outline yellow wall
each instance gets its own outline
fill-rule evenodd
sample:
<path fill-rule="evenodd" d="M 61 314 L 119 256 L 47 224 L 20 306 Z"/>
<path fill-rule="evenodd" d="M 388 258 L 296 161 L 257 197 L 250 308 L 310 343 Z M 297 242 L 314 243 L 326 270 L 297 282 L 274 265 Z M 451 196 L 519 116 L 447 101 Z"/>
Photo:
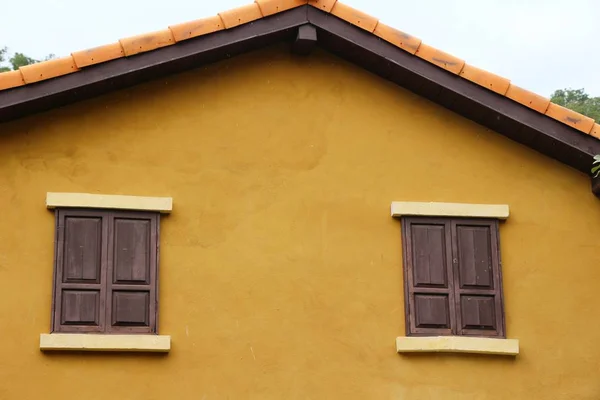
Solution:
<path fill-rule="evenodd" d="M 600 205 L 590 192 L 588 177 L 477 125 L 321 51 L 308 58 L 293 58 L 285 48 L 274 48 L 0 126 L 0 376 L 0 399 L 261 399 L 598 399 L 600 395 L 599 287 L 600 277 Z M 39 334 L 50 331 L 54 216 L 43 207 L 46 191 L 163 196 L 174 197 L 173 214 L 163 218 L 161 230 L 160 333 L 172 335 L 173 349 L 167 356 L 139 354 L 42 354 L 38 346 Z M 392 200 L 510 204 L 512 217 L 500 226 L 508 337 L 521 339 L 521 354 L 516 358 L 465 355 L 396 355 L 394 339 L 404 333 L 404 316 L 400 224 L 388 215 Z"/>

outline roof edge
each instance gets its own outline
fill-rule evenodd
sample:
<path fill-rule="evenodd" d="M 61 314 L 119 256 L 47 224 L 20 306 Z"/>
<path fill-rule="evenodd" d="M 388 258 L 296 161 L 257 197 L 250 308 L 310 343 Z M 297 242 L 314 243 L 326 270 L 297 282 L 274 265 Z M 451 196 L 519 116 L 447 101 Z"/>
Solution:
<path fill-rule="evenodd" d="M 197 37 L 211 34 L 223 30 L 227 30 L 287 11 L 296 7 L 309 6 L 332 15 L 371 33 L 388 42 L 420 58 L 476 84 L 486 88 L 582 132 L 600 139 L 600 125 L 590 118 L 574 111 L 553 103 L 549 99 L 512 84 L 510 80 L 473 66 L 458 58 L 424 43 L 419 39 L 382 23 L 376 18 L 336 0 L 255 0 L 253 3 L 222 12 L 215 16 L 200 19 L 169 26 L 165 29 L 122 39 L 115 43 L 75 52 L 69 56 L 22 67 L 18 70 L 0 74 L 0 92 L 33 84 L 37 82 L 64 76 L 94 65 L 155 50 Z"/>
<path fill-rule="evenodd" d="M 183 41 L 174 46 L 164 46 L 153 51 L 143 52 L 131 57 L 123 57 L 86 67 L 77 72 L 0 92 L 0 123 L 82 100 L 115 90 L 125 88 L 149 80 L 190 69 L 269 45 L 285 39 L 292 40 L 296 32 L 295 28 L 308 23 L 307 6 L 292 9 L 263 18 L 252 23 L 242 25 L 234 29 L 222 30 L 190 40 Z"/>
<path fill-rule="evenodd" d="M 353 9 L 341 7 L 335 1 L 329 13 L 315 7 L 322 0 L 314 0 L 307 4 L 301 0 L 257 0 L 257 6 L 261 13 L 271 12 L 270 15 L 227 29 L 218 24 L 230 25 L 222 15 L 181 29 L 177 35 L 173 26 L 168 32 L 160 31 L 149 36 L 157 38 L 156 48 L 129 57 L 120 55 L 124 41 L 88 52 L 87 57 L 106 61 L 80 68 L 75 62 L 77 72 L 20 86 L 0 92 L 0 123 L 31 114 L 72 103 L 163 76 L 184 71 L 285 40 L 293 41 L 300 26 L 310 24 L 317 28 L 319 45 L 329 51 L 499 133 L 588 174 L 593 154 L 600 154 L 600 128 L 592 123 L 592 133 L 588 134 L 559 120 L 560 115 L 568 119 L 571 114 L 552 106 L 548 100 L 512 85 L 509 81 L 473 67 L 432 48 L 426 47 L 417 39 L 353 12 Z M 237 19 L 243 21 L 257 15 L 256 8 L 246 8 L 247 14 L 238 14 Z M 191 37 L 174 45 L 164 43 L 186 33 Z M 74 66 L 67 59 L 53 64 L 58 69 Z M 289 7 L 282 11 L 267 8 L 285 3 Z M 555 118 L 548 118 L 546 114 L 550 108 Z M 323 8 L 332 2 L 323 1 Z"/>

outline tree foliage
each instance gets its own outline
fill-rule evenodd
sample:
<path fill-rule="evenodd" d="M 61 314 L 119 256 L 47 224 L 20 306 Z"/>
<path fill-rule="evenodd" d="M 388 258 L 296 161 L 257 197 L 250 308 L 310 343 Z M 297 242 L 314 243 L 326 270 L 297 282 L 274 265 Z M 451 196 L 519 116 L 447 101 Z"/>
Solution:
<path fill-rule="evenodd" d="M 33 64 L 39 61 L 27 56 L 22 53 L 17 52 L 9 59 L 9 63 L 11 64 L 13 70 L 17 70 L 20 67 L 28 65 Z"/>
<path fill-rule="evenodd" d="M 572 89 L 563 89 L 554 91 L 551 96 L 551 101 L 555 103 L 592 118 L 597 121 L 600 121 L 600 97 L 592 97 L 586 93 L 584 89 Z"/>
<path fill-rule="evenodd" d="M 50 54 L 43 59 L 45 60 L 39 60 L 29 57 L 22 53 L 16 52 L 10 58 L 9 55 L 7 46 L 0 49 L 0 72 L 4 72 L 12 70 L 16 70 L 23 66 L 33 64 L 38 62 L 43 61 L 49 60 L 55 57 L 54 54 Z M 8 62 L 9 66 L 3 65 L 6 62 Z"/>
<path fill-rule="evenodd" d="M 1 64 L 5 61 L 7 52 L 7 48 L 5 46 L 4 48 L 0 48 L 0 64 Z M 3 72 L 10 71 L 10 68 L 0 65 L 0 72 Z"/>

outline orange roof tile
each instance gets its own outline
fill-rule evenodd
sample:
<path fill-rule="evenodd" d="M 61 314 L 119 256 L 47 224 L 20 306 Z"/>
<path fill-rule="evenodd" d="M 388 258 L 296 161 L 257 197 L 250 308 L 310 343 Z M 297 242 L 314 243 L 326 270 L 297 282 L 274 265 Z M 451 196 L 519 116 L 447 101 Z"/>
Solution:
<path fill-rule="evenodd" d="M 82 68 L 99 63 L 101 63 L 125 56 L 125 53 L 120 43 L 116 43 L 110 44 L 86 50 L 75 52 L 71 54 L 78 68 Z"/>
<path fill-rule="evenodd" d="M 211 33 L 224 29 L 224 26 L 220 16 L 215 16 L 206 18 L 169 26 L 170 29 L 176 42 Z"/>
<path fill-rule="evenodd" d="M 323 11 L 327 12 L 331 12 L 332 9 L 337 1 L 338 0 L 309 0 L 309 4 Z"/>
<path fill-rule="evenodd" d="M 140 53 L 175 44 L 175 40 L 170 29 L 165 29 L 165 30 L 153 32 L 121 39 L 119 41 L 127 57 Z"/>
<path fill-rule="evenodd" d="M 498 94 L 594 137 L 600 139 L 600 125 L 595 123 L 592 119 L 552 103 L 549 99 L 514 85 L 507 79 L 465 63 L 465 61 L 426 44 L 419 39 L 382 23 L 377 19 L 336 0 L 255 0 L 254 3 L 219 13 L 219 15 L 173 25 L 164 30 L 122 39 L 118 42 L 90 49 L 75 52 L 70 56 L 21 67 L 18 71 L 0 72 L 0 91 L 5 90 L 72 73 L 96 64 L 107 62 L 122 57 L 129 57 L 163 47 L 172 45 L 180 41 L 235 27 L 297 7 L 308 4 L 374 34 L 380 38 L 405 51 Z"/>
<path fill-rule="evenodd" d="M 594 125 L 594 120 L 590 118 L 571 110 L 556 104 L 550 103 L 548 108 L 545 114 L 553 118 L 585 133 L 590 133 Z"/>
<path fill-rule="evenodd" d="M 497 93 L 501 95 L 505 95 L 510 85 L 510 81 L 507 79 L 486 71 L 467 64 L 465 64 L 459 75 L 464 78 Z"/>
<path fill-rule="evenodd" d="M 259 7 L 257 3 L 253 3 L 245 6 L 240 7 L 219 13 L 219 15 L 223 21 L 225 28 L 228 29 L 262 18 L 262 15 Z"/>
<path fill-rule="evenodd" d="M 419 47 L 415 54 L 417 56 L 423 59 L 439 66 L 455 74 L 459 74 L 465 64 L 465 61 L 458 58 L 433 47 L 422 43 Z"/>
<path fill-rule="evenodd" d="M 256 0 L 255 2 L 257 3 L 263 16 L 267 16 L 291 9 L 308 3 L 308 0 Z"/>
<path fill-rule="evenodd" d="M 78 71 L 78 69 L 72 56 L 69 56 L 38 63 L 25 66 L 19 68 L 23 76 L 25 83 L 29 84 L 48 79 L 64 75 Z"/>
<path fill-rule="evenodd" d="M 421 40 L 406 33 L 398 30 L 394 28 L 379 22 L 375 30 L 374 29 L 374 34 L 381 38 L 410 53 L 411 54 L 415 54 L 421 44 Z"/>
<path fill-rule="evenodd" d="M 344 4 L 338 1 L 334 5 L 330 13 L 355 25 L 372 33 L 375 29 L 378 23 L 378 19 L 371 16 Z"/>
<path fill-rule="evenodd" d="M 590 135 L 591 135 L 599 139 L 600 139 L 600 124 L 595 123 L 590 133 Z"/>
<path fill-rule="evenodd" d="M 550 103 L 550 100 L 542 96 L 529 91 L 512 84 L 511 83 L 505 96 L 540 113 L 545 114 L 546 110 L 547 110 Z"/>
<path fill-rule="evenodd" d="M 0 73 L 0 90 L 7 89 L 19 86 L 25 85 L 25 80 L 24 82 L 23 76 L 20 70 L 11 71 Z"/>

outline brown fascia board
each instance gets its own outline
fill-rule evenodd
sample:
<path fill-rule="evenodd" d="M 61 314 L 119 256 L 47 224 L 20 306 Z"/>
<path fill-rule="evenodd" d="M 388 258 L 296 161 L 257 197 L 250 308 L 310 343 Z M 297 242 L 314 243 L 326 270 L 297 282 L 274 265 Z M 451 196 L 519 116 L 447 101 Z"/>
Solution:
<path fill-rule="evenodd" d="M 118 59 L 86 68 L 76 73 L 0 92 L 0 123 L 6 121 L 64 105 L 137 84 L 145 81 L 191 69 L 285 40 L 292 42 L 297 36 L 299 27 L 310 23 L 317 28 L 319 46 L 376 74 L 497 132 L 585 173 L 589 173 L 593 154 L 600 154 L 600 141 L 590 135 L 586 135 L 566 125 L 416 57 L 368 32 L 334 16 L 307 5 L 266 17 L 232 29 L 224 30 L 131 57 Z"/>

